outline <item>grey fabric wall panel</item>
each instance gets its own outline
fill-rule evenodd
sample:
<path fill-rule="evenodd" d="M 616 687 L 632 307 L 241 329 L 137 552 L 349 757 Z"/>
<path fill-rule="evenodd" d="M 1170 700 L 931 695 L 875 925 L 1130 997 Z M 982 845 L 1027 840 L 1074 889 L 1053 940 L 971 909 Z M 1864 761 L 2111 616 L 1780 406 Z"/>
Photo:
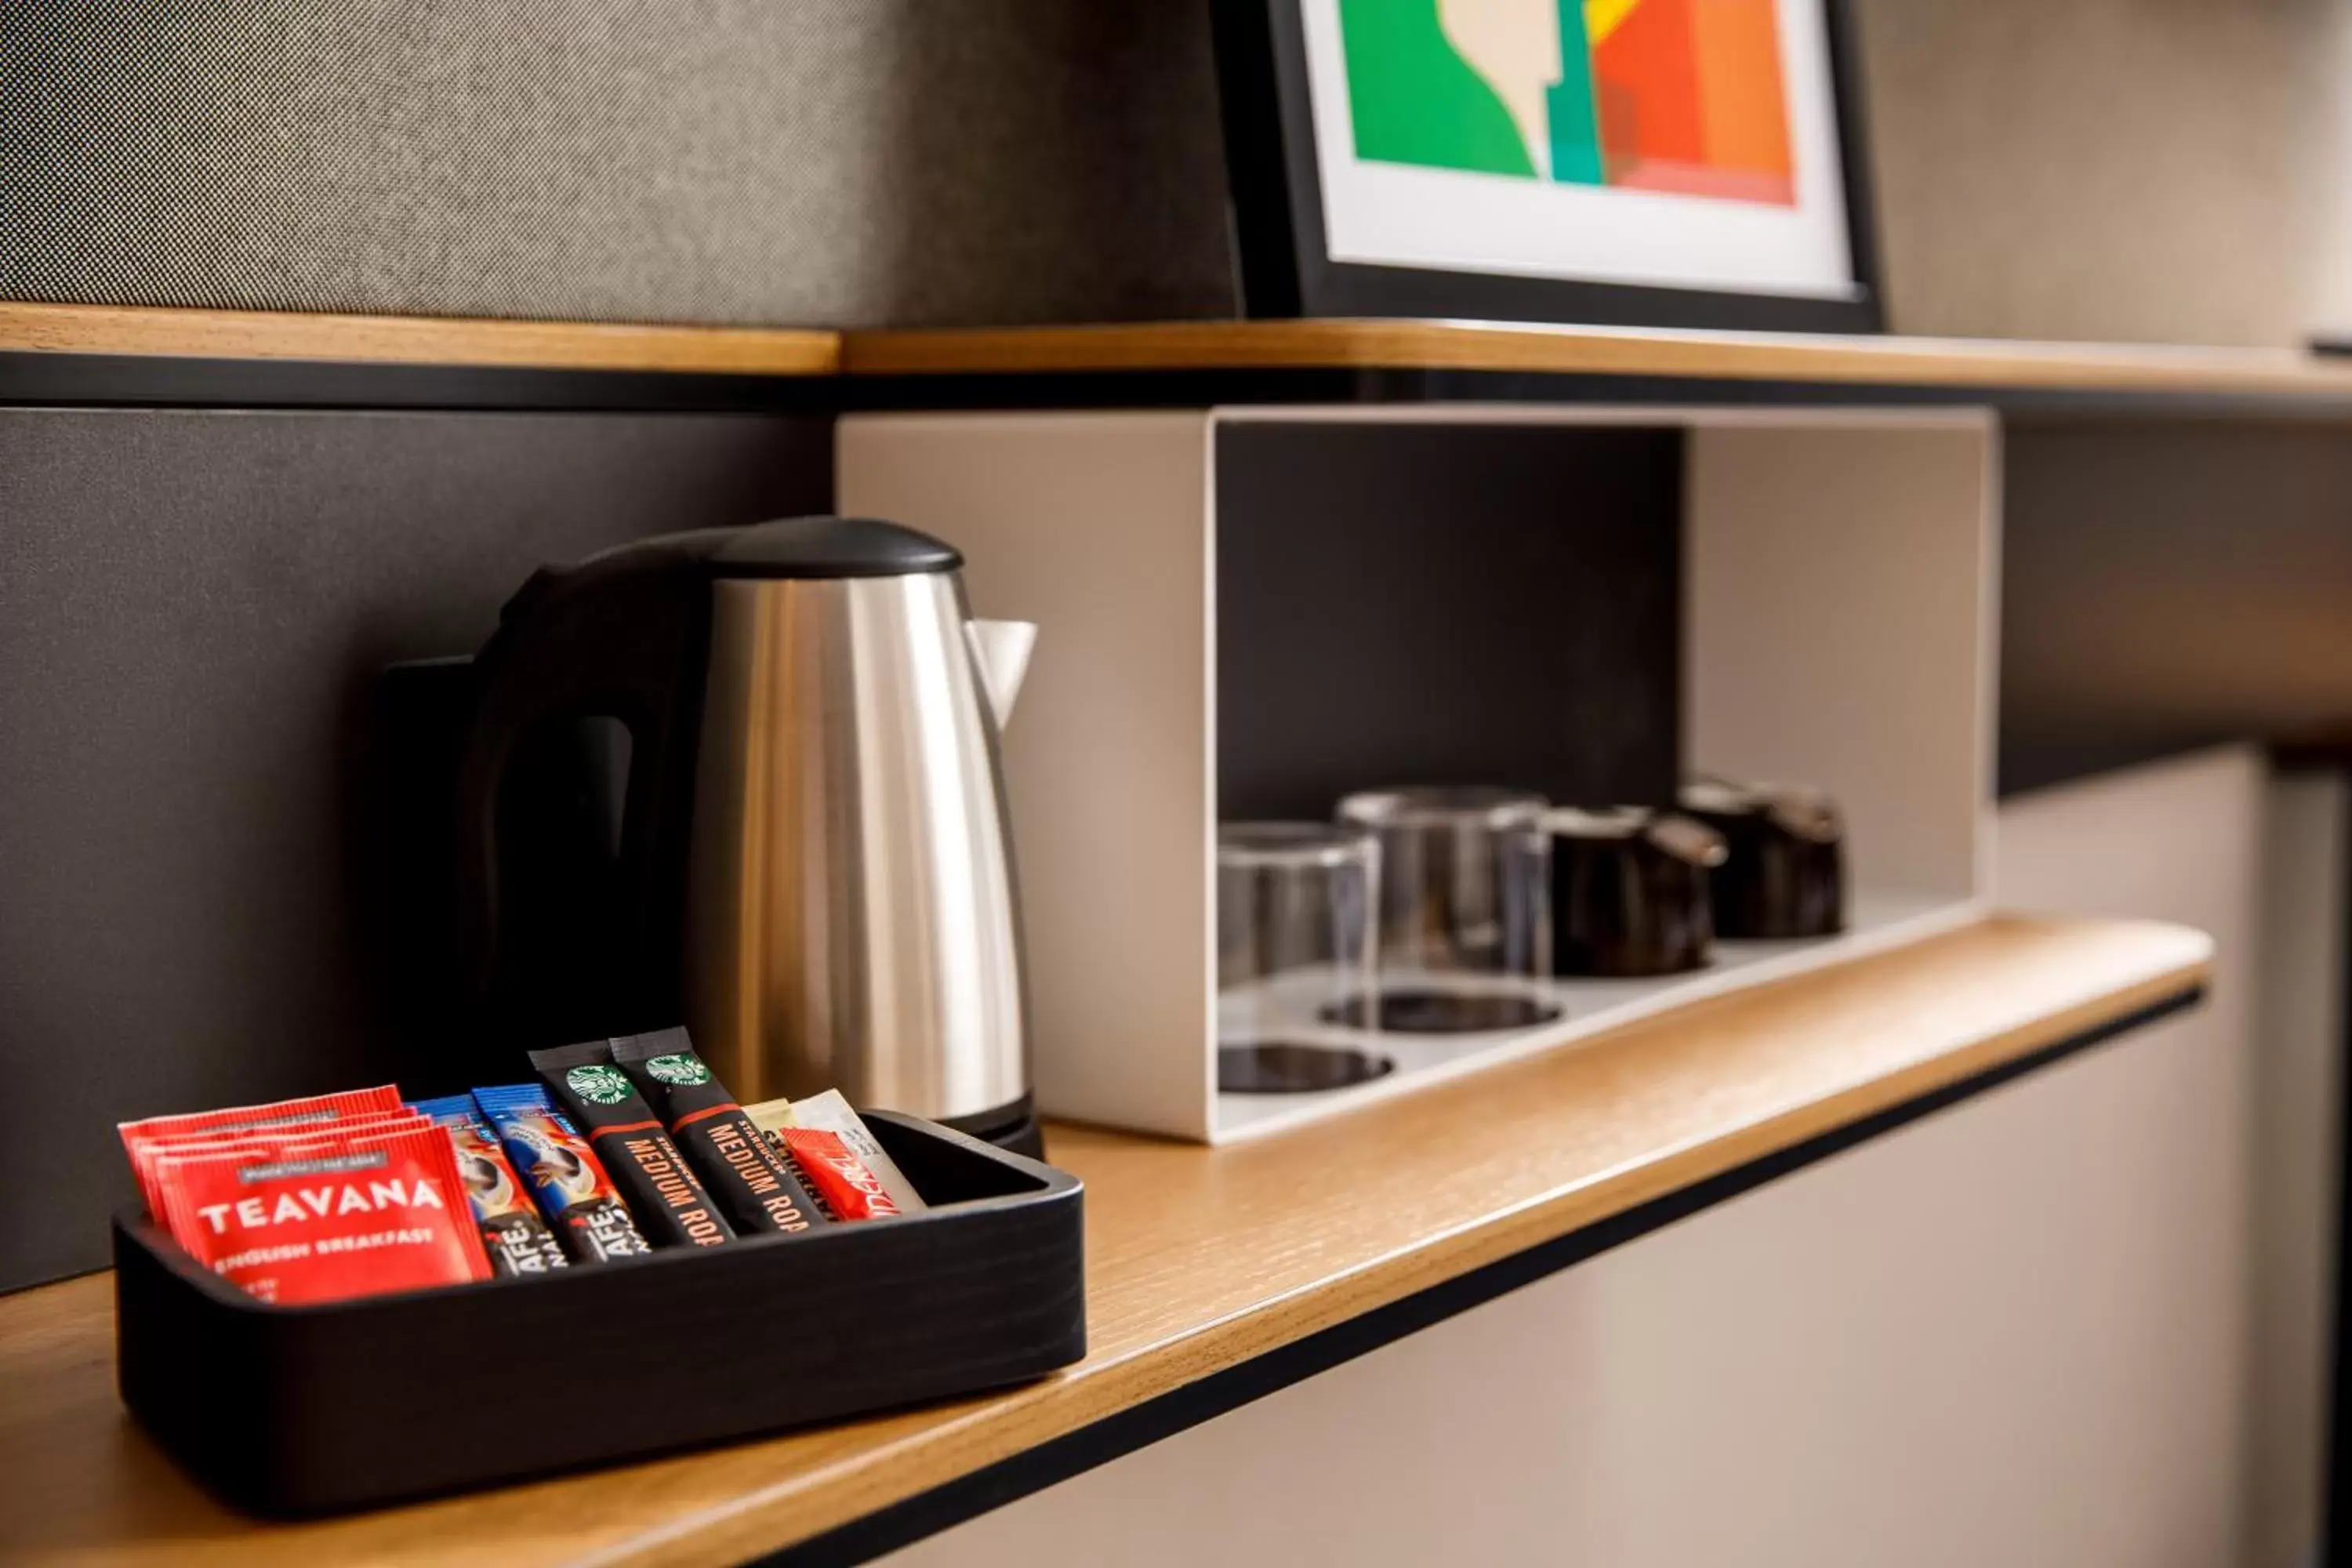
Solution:
<path fill-rule="evenodd" d="M 1891 320 L 1896 330 L 1917 333 L 2293 345 L 2327 321 L 2352 326 L 2352 6 L 2336 0 L 1857 0 Z"/>
<path fill-rule="evenodd" d="M 744 323 L 932 322 L 1190 315 L 1232 310 L 1213 67 L 1204 0 L 15 0 L 0 8 L 0 298 L 116 303 Z"/>
<path fill-rule="evenodd" d="M 0 6 L 0 297 L 102 302 L 755 323 L 872 324 L 1148 318 L 1234 311 L 1207 0 L 16 0 Z M 2282 343 L 2352 315 L 2352 10 L 2336 0 L 1857 0 L 1894 326 L 1910 331 Z"/>
<path fill-rule="evenodd" d="M 382 928 L 379 669 L 392 660 L 472 650 L 494 626 L 498 604 L 536 566 L 650 533 L 824 509 L 831 496 L 830 428 L 824 420 L 742 416 L 166 413 L 0 409 L 0 1073 L 18 1108 L 0 1145 L 0 1290 L 105 1262 L 105 1212 L 130 1193 L 111 1125 L 121 1118 L 381 1081 L 392 1059 Z"/>

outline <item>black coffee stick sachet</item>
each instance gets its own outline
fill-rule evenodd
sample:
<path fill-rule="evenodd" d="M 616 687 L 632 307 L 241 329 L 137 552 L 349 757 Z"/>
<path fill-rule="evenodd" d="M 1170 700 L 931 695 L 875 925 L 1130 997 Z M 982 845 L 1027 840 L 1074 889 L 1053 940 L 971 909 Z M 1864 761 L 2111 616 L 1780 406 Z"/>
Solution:
<path fill-rule="evenodd" d="M 733 1240 L 733 1232 L 656 1116 L 613 1058 L 610 1040 L 529 1052 L 530 1060 L 557 1100 L 585 1135 L 647 1239 L 656 1247 L 677 1245 L 712 1246 Z"/>
<path fill-rule="evenodd" d="M 834 1222 L 698 1055 L 685 1028 L 673 1028 L 611 1040 L 612 1057 L 628 1074 L 741 1232 L 798 1232 Z"/>

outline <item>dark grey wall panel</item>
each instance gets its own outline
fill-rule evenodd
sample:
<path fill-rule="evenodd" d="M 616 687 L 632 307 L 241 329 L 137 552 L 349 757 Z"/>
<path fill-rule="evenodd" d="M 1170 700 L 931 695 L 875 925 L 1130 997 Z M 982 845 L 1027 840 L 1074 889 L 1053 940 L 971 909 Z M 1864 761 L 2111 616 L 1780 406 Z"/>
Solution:
<path fill-rule="evenodd" d="M 2002 789 L 2012 792 L 2224 739 L 2295 737 L 2352 722 L 2352 432 L 2330 424 L 2090 423 L 2012 426 L 2006 433 L 2000 742 Z"/>
<path fill-rule="evenodd" d="M 650 533 L 824 509 L 830 501 L 830 434 L 825 421 L 750 416 L 169 413 L 0 409 L 0 1070 L 19 1109 L 0 1145 L 0 1289 L 103 1264 L 106 1207 L 129 1193 L 111 1125 L 120 1118 L 360 1084 L 386 1076 L 394 1055 L 383 965 L 381 741 L 375 673 L 390 660 L 471 650 L 493 626 L 498 604 L 535 566 Z"/>
<path fill-rule="evenodd" d="M 1538 789 L 1564 803 L 1666 802 L 1675 789 L 1679 733 L 1682 434 L 1674 428 L 1279 424 L 1224 426 L 1217 437 L 1218 773 L 1220 813 L 1227 817 L 1328 816 L 1338 796 L 1355 789 L 1402 784 L 1499 784 Z"/>
<path fill-rule="evenodd" d="M 743 323 L 951 322 L 1230 313 L 1223 168 L 1205 0 L 24 0 L 0 6 L 0 299 Z"/>

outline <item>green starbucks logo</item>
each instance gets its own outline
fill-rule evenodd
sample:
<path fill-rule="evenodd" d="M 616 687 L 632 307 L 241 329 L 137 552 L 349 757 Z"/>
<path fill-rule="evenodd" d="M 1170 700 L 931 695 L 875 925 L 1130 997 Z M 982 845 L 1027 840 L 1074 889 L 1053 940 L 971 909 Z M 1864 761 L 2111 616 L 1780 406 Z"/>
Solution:
<path fill-rule="evenodd" d="M 689 1052 L 657 1056 L 648 1058 L 645 1064 L 646 1072 L 658 1081 L 674 1086 L 696 1086 L 709 1082 L 712 1075 L 698 1057 Z"/>
<path fill-rule="evenodd" d="M 626 1077 L 617 1068 L 605 1065 L 589 1065 L 571 1068 L 566 1075 L 566 1082 L 572 1091 L 592 1103 L 606 1106 L 616 1105 L 630 1097 L 632 1090 Z"/>

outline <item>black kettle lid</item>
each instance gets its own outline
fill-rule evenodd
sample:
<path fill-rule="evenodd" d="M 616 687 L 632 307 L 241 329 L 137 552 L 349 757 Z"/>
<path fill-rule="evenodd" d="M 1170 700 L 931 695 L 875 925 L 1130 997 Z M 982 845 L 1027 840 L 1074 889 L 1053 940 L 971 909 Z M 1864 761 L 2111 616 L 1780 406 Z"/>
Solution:
<path fill-rule="evenodd" d="M 727 531 L 705 559 L 713 575 L 746 578 L 854 578 L 942 573 L 959 570 L 964 560 L 954 547 L 919 531 L 877 519 L 814 516 L 774 521 Z"/>
<path fill-rule="evenodd" d="M 647 538 L 609 549 L 572 565 L 541 567 L 508 600 L 499 612 L 502 625 L 547 614 L 557 603 L 581 603 L 581 595 L 603 593 L 617 583 L 703 582 L 712 578 L 762 579 L 849 579 L 953 572 L 963 564 L 955 548 L 917 531 L 877 519 L 812 516 L 774 521 L 750 526 L 704 529 Z"/>

